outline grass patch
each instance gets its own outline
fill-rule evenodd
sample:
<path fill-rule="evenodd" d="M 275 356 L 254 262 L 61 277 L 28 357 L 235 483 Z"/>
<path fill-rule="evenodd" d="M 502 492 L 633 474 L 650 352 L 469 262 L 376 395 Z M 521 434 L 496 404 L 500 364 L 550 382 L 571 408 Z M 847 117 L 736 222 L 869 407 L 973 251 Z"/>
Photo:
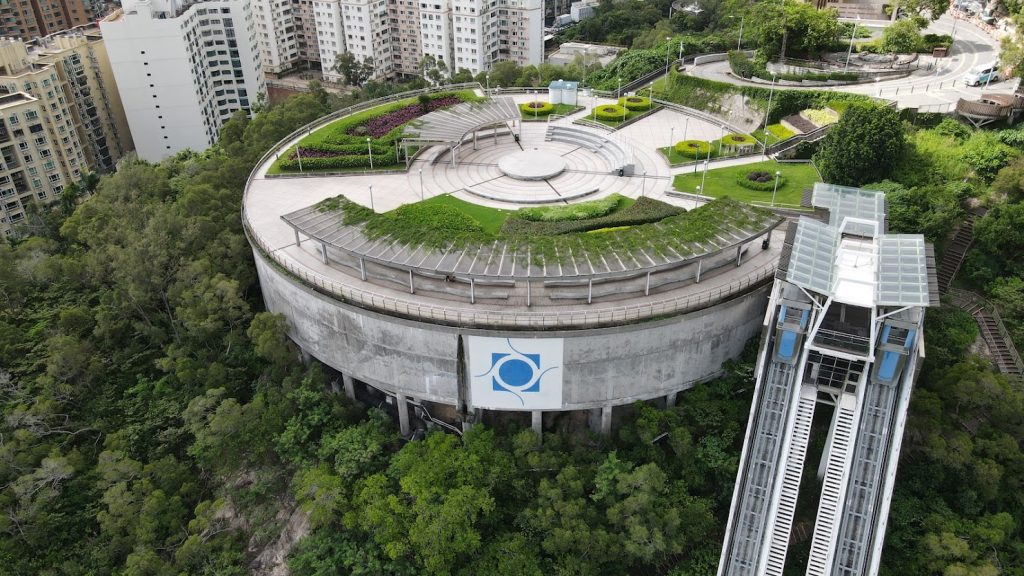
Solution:
<path fill-rule="evenodd" d="M 516 211 L 505 210 L 484 206 L 461 200 L 449 194 L 437 196 L 415 204 L 428 209 L 440 206 L 453 208 L 472 218 L 484 233 L 497 235 L 506 219 Z"/>
<path fill-rule="evenodd" d="M 535 115 L 527 112 L 520 109 L 521 115 L 523 121 L 534 122 L 532 121 L 542 122 L 547 121 L 547 116 L 556 115 L 568 116 L 583 109 L 583 106 L 568 104 L 555 104 L 553 110 L 546 114 Z"/>
<path fill-rule="evenodd" d="M 674 147 L 666 147 L 658 148 L 658 150 L 669 162 L 673 166 L 697 162 L 701 162 L 708 159 L 704 157 L 695 159 L 695 158 L 678 153 Z M 733 157 L 738 156 L 739 152 L 726 150 L 725 146 L 720 147 L 723 153 L 719 154 L 719 140 L 710 141 L 711 147 L 711 152 L 710 159 Z"/>
<path fill-rule="evenodd" d="M 776 196 L 776 203 L 786 205 L 799 205 L 804 188 L 810 188 L 821 179 L 810 163 L 779 163 L 772 161 L 761 162 L 709 170 L 701 194 L 717 198 L 727 198 L 749 203 L 757 202 L 766 204 L 771 202 L 773 190 L 761 191 L 750 190 L 737 185 L 737 180 L 754 171 L 781 172 L 785 181 L 780 183 Z M 695 174 L 681 174 L 674 177 L 674 188 L 681 192 L 695 193 L 701 184 L 703 172 L 699 171 Z"/>
<path fill-rule="evenodd" d="M 767 145 L 770 146 L 789 139 L 795 136 L 796 134 L 781 124 L 772 124 L 767 127 L 767 131 L 759 128 L 750 134 L 760 142 L 764 142 L 767 136 Z"/>

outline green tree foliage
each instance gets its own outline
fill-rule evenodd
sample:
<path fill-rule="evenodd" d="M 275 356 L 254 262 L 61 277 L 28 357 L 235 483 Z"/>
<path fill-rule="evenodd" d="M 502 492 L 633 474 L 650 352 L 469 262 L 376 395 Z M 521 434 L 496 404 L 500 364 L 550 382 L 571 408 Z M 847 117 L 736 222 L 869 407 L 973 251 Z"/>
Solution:
<path fill-rule="evenodd" d="M 778 3 L 761 3 L 751 10 L 752 17 L 748 22 L 750 37 L 756 47 L 771 59 L 780 56 L 789 57 L 813 57 L 830 48 L 838 36 L 838 14 L 834 8 L 819 10 L 813 4 L 792 0 L 784 0 Z"/>
<path fill-rule="evenodd" d="M 815 158 L 824 181 L 836 184 L 855 186 L 867 182 L 884 180 L 899 160 L 905 148 L 905 138 L 902 123 L 896 110 L 888 107 L 863 103 L 852 103 L 835 126 L 825 138 L 819 151 Z"/>
<path fill-rule="evenodd" d="M 359 87 L 364 85 L 369 78 L 373 75 L 374 69 L 374 64 L 372 59 L 368 57 L 358 60 L 354 53 L 346 51 L 337 54 L 333 69 L 337 73 L 342 76 L 344 83 L 350 86 Z"/>
<path fill-rule="evenodd" d="M 919 23 L 914 19 L 900 19 L 885 28 L 882 38 L 882 50 L 887 53 L 900 54 L 914 53 L 920 48 L 922 41 Z"/>

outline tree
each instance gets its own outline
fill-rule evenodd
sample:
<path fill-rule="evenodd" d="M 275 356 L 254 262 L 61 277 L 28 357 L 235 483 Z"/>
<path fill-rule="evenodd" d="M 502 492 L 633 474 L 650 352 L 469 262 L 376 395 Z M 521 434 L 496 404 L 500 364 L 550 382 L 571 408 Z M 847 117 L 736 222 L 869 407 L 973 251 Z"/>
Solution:
<path fill-rule="evenodd" d="M 914 19 L 900 19 L 888 26 L 883 32 L 882 45 L 882 49 L 886 52 L 894 54 L 902 54 L 913 53 L 917 51 L 921 45 L 922 41 L 919 23 Z"/>
<path fill-rule="evenodd" d="M 780 56 L 814 56 L 827 49 L 831 46 L 838 34 L 838 14 L 834 8 L 819 10 L 811 3 L 800 2 L 796 0 L 785 0 L 781 3 L 761 3 L 746 17 L 750 27 L 749 37 L 758 48 L 769 58 Z"/>
<path fill-rule="evenodd" d="M 372 77 L 374 70 L 374 64 L 372 58 L 366 57 L 361 61 L 357 60 L 356 56 L 350 52 L 344 52 L 337 55 L 333 69 L 343 78 L 345 84 L 352 86 L 362 86 L 368 79 Z"/>
<path fill-rule="evenodd" d="M 915 20 L 934 21 L 939 19 L 948 9 L 950 4 L 945 0 L 899 0 L 897 4 L 900 9 L 909 13 L 912 18 L 906 18 Z"/>
<path fill-rule="evenodd" d="M 896 109 L 874 104 L 857 102 L 852 103 L 836 125 L 825 138 L 821 147 L 815 158 L 823 179 L 827 182 L 835 184 L 857 186 L 861 184 L 885 179 L 901 157 L 905 146 L 905 137 L 902 123 Z"/>

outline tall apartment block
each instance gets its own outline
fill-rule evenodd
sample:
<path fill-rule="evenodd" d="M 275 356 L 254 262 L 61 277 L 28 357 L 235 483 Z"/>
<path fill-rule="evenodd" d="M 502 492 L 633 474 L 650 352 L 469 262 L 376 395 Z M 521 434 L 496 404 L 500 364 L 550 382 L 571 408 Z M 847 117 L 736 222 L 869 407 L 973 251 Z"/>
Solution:
<path fill-rule="evenodd" d="M 808 576 L 873 576 L 877 575 L 911 390 L 924 354 L 923 323 L 925 308 L 938 303 L 933 253 L 921 236 L 888 234 L 883 193 L 817 183 L 813 192 L 813 205 L 829 210 L 828 223 L 805 218 L 790 228 L 763 324 L 762 343 L 756 367 L 756 385 L 718 572 L 718 576 L 783 575 L 816 408 L 829 411 L 830 423 L 817 474 L 822 483 L 806 572 Z"/>
<path fill-rule="evenodd" d="M 212 0 L 195 2 L 182 0 L 123 0 L 122 8 L 100 22 L 117 85 L 139 157 L 151 161 L 157 161 L 186 149 L 201 151 L 214 144 L 224 123 L 238 110 L 249 111 L 265 88 L 260 45 L 255 25 L 252 4 L 247 0 Z"/>
<path fill-rule="evenodd" d="M 84 0 L 7 0 L 0 3 L 0 36 L 21 38 L 26 40 L 48 35 L 71 28 L 89 24 L 92 16 L 89 6 Z"/>
<path fill-rule="evenodd" d="M 102 38 L 94 30 L 74 31 L 39 39 L 27 45 L 20 40 L 0 39 L 0 153 L 3 159 L 0 169 L 0 231 L 10 236 L 14 226 L 25 219 L 28 206 L 33 202 L 45 204 L 56 202 L 65 187 L 79 180 L 83 174 L 92 171 L 110 171 L 121 156 L 133 147 Z"/>

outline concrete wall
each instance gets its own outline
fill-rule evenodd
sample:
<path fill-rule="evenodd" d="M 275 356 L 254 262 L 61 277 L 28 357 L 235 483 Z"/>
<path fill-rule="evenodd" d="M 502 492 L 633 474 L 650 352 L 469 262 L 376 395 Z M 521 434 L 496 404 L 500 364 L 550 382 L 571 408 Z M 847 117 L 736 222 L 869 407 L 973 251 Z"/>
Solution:
<path fill-rule="evenodd" d="M 627 404 L 637 400 L 654 398 L 689 388 L 693 383 L 715 376 L 725 360 L 738 356 L 748 339 L 758 333 L 771 285 L 711 308 L 664 320 L 626 326 L 591 330 L 540 332 L 517 332 L 462 329 L 396 318 L 348 305 L 312 291 L 254 254 L 267 310 L 287 316 L 293 340 L 309 354 L 344 373 L 379 388 L 414 398 L 454 405 L 459 402 L 456 374 L 458 335 L 529 338 L 536 337 L 564 337 L 563 410 L 591 408 Z"/>

